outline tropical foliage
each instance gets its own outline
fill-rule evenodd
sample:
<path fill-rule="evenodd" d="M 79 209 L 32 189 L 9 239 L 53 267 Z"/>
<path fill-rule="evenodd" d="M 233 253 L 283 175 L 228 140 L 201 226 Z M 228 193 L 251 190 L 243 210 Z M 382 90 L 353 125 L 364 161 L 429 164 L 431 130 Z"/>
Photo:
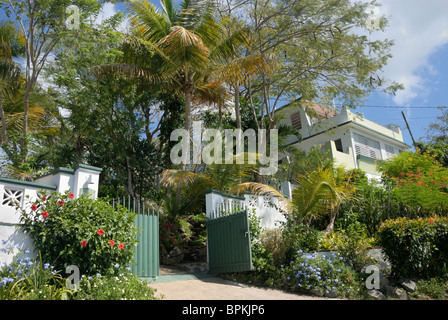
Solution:
<path fill-rule="evenodd" d="M 217 1 L 207 0 L 163 0 L 158 4 L 145 0 L 125 1 L 126 10 L 99 22 L 101 2 L 93 0 L 0 1 L 0 6 L 10 21 L 0 23 L 0 145 L 6 158 L 1 170 L 2 176 L 30 181 L 54 168 L 85 163 L 102 168 L 99 193 L 101 197 L 129 196 L 162 210 L 162 245 L 166 248 L 181 247 L 193 238 L 205 246 L 204 223 L 204 191 L 211 189 L 239 195 L 246 191 L 278 197 L 288 211 L 285 224 L 272 233 L 262 231 L 255 217 L 251 217 L 252 246 L 256 271 L 248 275 L 252 280 L 286 288 L 332 296 L 352 297 L 361 295 L 362 268 L 367 264 L 366 250 L 380 242 L 394 258 L 394 268 L 404 274 L 424 273 L 416 269 L 398 270 L 404 259 L 396 249 L 401 243 L 411 249 L 413 264 L 424 262 L 435 272 L 447 271 L 432 258 L 445 261 L 435 248 L 443 250 L 444 224 L 448 209 L 446 112 L 430 128 L 427 141 L 418 143 L 417 152 L 404 152 L 377 165 L 384 177 L 380 184 L 368 181 L 363 172 L 339 167 L 316 147 L 307 153 L 285 145 L 283 138 L 299 132 L 280 124 L 276 109 L 286 102 L 313 113 L 307 106 L 308 100 L 330 105 L 336 99 L 352 109 L 373 91 L 394 93 L 403 86 L 380 75 L 390 56 L 392 41 L 379 39 L 373 34 L 387 28 L 387 18 L 381 17 L 376 31 L 366 24 L 368 6 L 380 5 L 375 1 L 357 2 L 346 0 Z M 21 268 L 27 260 L 18 260 L 1 272 L 3 277 L 0 296 L 4 298 L 107 299 L 129 298 L 122 290 L 134 291 L 132 297 L 153 298 L 152 292 L 126 272 L 132 257 L 136 231 L 132 224 L 133 214 L 121 208 L 114 210 L 105 201 L 55 194 L 41 194 L 30 209 L 22 212 L 22 222 L 41 252 L 43 261 L 33 261 L 36 270 Z M 170 134 L 181 127 L 190 132 L 194 120 L 202 120 L 209 129 L 279 129 L 279 150 L 289 152 L 275 176 L 261 176 L 259 164 L 173 164 L 169 156 L 174 144 Z M 81 292 L 65 292 L 60 286 L 62 278 L 53 273 L 48 263 L 61 270 L 69 263 L 78 265 L 86 276 L 81 283 Z M 80 10 L 80 25 L 73 29 L 65 25 L 67 5 L 76 5 Z M 306 251 L 338 250 L 338 260 L 312 258 Z M 289 200 L 274 187 L 278 181 L 291 181 L 295 187 Z M 111 276 L 126 277 L 127 286 L 120 280 L 116 284 Z M 99 292 L 98 286 L 111 287 L 110 293 Z M 19 271 L 26 274 L 23 280 L 18 277 Z M 193 232 L 193 223 L 201 227 Z M 110 278 L 95 277 L 100 273 Z M 41 283 L 49 284 L 43 291 Z"/>

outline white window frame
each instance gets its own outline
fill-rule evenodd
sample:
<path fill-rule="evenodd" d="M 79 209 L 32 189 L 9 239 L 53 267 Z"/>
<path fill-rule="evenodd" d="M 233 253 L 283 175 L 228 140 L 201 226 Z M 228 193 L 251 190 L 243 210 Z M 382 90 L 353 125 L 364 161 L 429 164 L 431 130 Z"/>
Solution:
<path fill-rule="evenodd" d="M 362 155 L 370 158 L 382 160 L 383 158 L 381 150 L 381 141 L 373 139 L 359 133 L 353 132 L 353 141 L 354 153 L 357 155 Z"/>

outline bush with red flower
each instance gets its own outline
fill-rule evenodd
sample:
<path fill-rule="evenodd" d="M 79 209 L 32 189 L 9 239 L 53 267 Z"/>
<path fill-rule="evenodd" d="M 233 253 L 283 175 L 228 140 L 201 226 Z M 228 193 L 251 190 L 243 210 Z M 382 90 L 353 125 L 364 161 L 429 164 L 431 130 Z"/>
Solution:
<path fill-rule="evenodd" d="M 125 268 L 131 265 L 137 240 L 137 230 L 134 223 L 135 213 L 121 207 L 115 208 L 106 201 L 101 199 L 93 199 L 82 196 L 76 199 L 72 193 L 68 192 L 63 194 L 51 192 L 51 196 L 44 191 L 39 198 L 30 205 L 31 210 L 21 209 L 21 221 L 24 225 L 25 232 L 29 234 L 37 250 L 41 251 L 42 257 L 45 261 L 51 261 L 57 270 L 65 270 L 66 265 L 77 265 L 80 269 L 81 274 L 88 275 L 95 275 L 99 273 L 103 275 L 114 274 L 120 271 L 114 265 L 119 265 Z"/>
<path fill-rule="evenodd" d="M 416 217 L 434 215 L 432 214 L 444 215 L 448 215 L 448 168 L 443 167 L 436 159 L 427 152 L 416 152 L 406 151 L 388 160 L 378 164 L 378 168 L 383 172 L 383 178 L 385 183 L 392 188 L 391 195 L 400 202 L 407 206 L 408 212 L 413 214 L 406 215 Z"/>

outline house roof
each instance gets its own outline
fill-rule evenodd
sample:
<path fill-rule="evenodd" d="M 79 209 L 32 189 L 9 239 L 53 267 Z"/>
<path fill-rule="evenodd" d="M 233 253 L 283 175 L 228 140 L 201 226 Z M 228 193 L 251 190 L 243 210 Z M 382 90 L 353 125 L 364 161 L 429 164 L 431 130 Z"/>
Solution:
<path fill-rule="evenodd" d="M 338 114 L 337 111 L 331 109 L 327 107 L 321 105 L 315 102 L 310 101 L 306 100 L 301 101 L 301 97 L 277 109 L 276 112 L 281 112 L 281 109 L 285 109 L 292 106 L 299 106 L 304 109 L 306 113 L 310 115 L 312 117 L 317 118 L 321 120 L 330 118 Z"/>
<path fill-rule="evenodd" d="M 303 101 L 303 106 L 306 112 L 311 116 L 320 119 L 327 119 L 337 115 L 337 111 L 331 109 L 327 107 L 321 105 L 314 102 L 308 101 Z"/>
<path fill-rule="evenodd" d="M 327 129 L 320 132 L 314 134 L 302 139 L 302 141 L 304 141 L 320 135 L 324 134 L 333 129 L 349 125 L 354 125 L 369 131 L 370 132 L 374 133 L 392 141 L 396 144 L 400 145 L 406 149 L 410 148 L 411 146 L 402 141 L 399 140 L 372 129 L 354 121 L 351 120 L 328 128 Z M 302 142 L 300 141 L 294 141 L 296 142 L 289 143 L 288 146 L 291 145 L 296 144 Z"/>

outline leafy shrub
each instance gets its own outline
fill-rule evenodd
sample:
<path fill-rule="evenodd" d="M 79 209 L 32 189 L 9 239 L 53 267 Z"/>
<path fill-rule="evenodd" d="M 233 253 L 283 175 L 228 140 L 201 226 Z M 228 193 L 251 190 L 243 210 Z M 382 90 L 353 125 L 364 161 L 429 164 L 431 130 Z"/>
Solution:
<path fill-rule="evenodd" d="M 298 224 L 296 225 L 292 225 L 286 228 L 284 232 L 285 241 L 289 244 L 289 249 L 286 256 L 289 256 L 288 260 L 291 260 L 295 255 L 298 250 L 311 251 L 321 250 L 321 243 L 324 236 L 324 231 L 317 230 L 309 227 L 303 224 Z"/>
<path fill-rule="evenodd" d="M 356 192 L 356 199 L 350 200 L 343 203 L 335 223 L 336 227 L 340 229 L 346 229 L 351 224 L 359 222 L 365 225 L 370 236 L 374 235 L 383 221 L 403 216 L 403 206 L 384 186 L 380 185 L 373 181 L 358 185 Z"/>
<path fill-rule="evenodd" d="M 312 292 L 319 295 L 335 296 L 348 298 L 352 298 L 362 296 L 365 287 L 359 273 L 352 269 L 343 262 L 343 258 L 337 255 L 333 256 L 316 256 L 299 250 L 294 261 L 289 266 L 282 266 L 283 276 L 283 281 L 284 285 L 296 291 L 308 293 Z"/>
<path fill-rule="evenodd" d="M 442 278 L 433 278 L 425 280 L 420 280 L 416 282 L 416 291 L 410 295 L 411 297 L 417 299 L 444 299 L 448 298 L 448 288 L 446 280 L 446 276 Z"/>
<path fill-rule="evenodd" d="M 25 230 L 30 236 L 37 250 L 41 251 L 43 260 L 52 263 L 57 270 L 65 270 L 66 265 L 77 265 L 82 274 L 90 275 L 99 273 L 104 274 L 115 274 L 119 271 L 112 267 L 118 263 L 124 268 L 130 265 L 134 254 L 137 230 L 134 224 L 135 213 L 129 211 L 122 207 L 114 208 L 106 201 L 102 199 L 92 199 L 82 196 L 76 199 L 73 198 L 73 194 L 68 192 L 61 194 L 52 192 L 49 196 L 45 192 L 31 206 L 31 210 L 21 209 L 21 221 L 24 225 Z"/>
<path fill-rule="evenodd" d="M 65 278 L 48 263 L 43 263 L 42 258 L 36 259 L 28 256 L 28 251 L 19 250 L 13 258 L 11 263 L 3 265 L 0 269 L 0 300 L 115 300 L 122 299 L 151 300 L 155 299 L 155 289 L 151 288 L 146 281 L 142 280 L 137 276 L 131 273 L 128 268 L 121 268 L 117 263 L 113 267 L 118 271 L 118 275 L 108 275 L 102 276 L 99 273 L 94 276 L 89 276 L 83 275 L 78 284 L 78 288 L 67 288 Z M 13 252 L 13 246 L 6 246 L 0 250 L 9 254 Z M 8 243 L 4 239 L 3 244 Z"/>
<path fill-rule="evenodd" d="M 280 229 L 268 229 L 263 231 L 261 235 L 260 240 L 262 245 L 267 251 L 271 253 L 273 259 L 277 262 L 284 262 L 286 252 L 288 249 L 288 245 L 286 241 L 284 241 L 283 234 Z"/>
<path fill-rule="evenodd" d="M 333 249 L 337 251 L 348 265 L 359 272 L 367 265 L 375 263 L 372 258 L 369 257 L 367 253 L 374 243 L 374 239 L 368 237 L 366 226 L 358 222 L 349 225 L 346 229 L 337 231 L 336 236 L 333 240 Z"/>
<path fill-rule="evenodd" d="M 407 206 L 407 210 L 416 217 L 428 216 L 436 214 L 443 215 L 448 214 L 448 169 L 443 167 L 436 159 L 427 152 L 413 152 L 407 151 L 377 165 L 379 170 L 383 172 L 383 179 L 386 184 L 392 187 L 392 195 L 400 202 Z M 407 217 L 411 216 L 407 213 Z"/>
<path fill-rule="evenodd" d="M 160 225 L 160 240 L 162 249 L 164 249 L 168 252 L 176 246 L 182 246 L 182 239 L 181 234 L 179 230 L 180 226 L 178 222 L 171 219 L 167 219 L 166 217 L 162 217 Z"/>
<path fill-rule="evenodd" d="M 146 281 L 142 280 L 137 276 L 129 272 L 122 271 L 117 276 L 103 276 L 99 275 L 93 276 L 83 276 L 79 284 L 79 289 L 76 290 L 73 295 L 73 300 L 154 300 L 155 298 L 154 294 L 156 290 L 150 287 Z"/>
<path fill-rule="evenodd" d="M 400 218 L 393 220 L 388 220 L 382 224 L 377 235 L 379 242 L 392 265 L 392 274 L 397 277 L 432 277 L 445 274 L 448 270 L 448 218 L 434 217 L 430 218 L 426 218 L 412 219 Z"/>

